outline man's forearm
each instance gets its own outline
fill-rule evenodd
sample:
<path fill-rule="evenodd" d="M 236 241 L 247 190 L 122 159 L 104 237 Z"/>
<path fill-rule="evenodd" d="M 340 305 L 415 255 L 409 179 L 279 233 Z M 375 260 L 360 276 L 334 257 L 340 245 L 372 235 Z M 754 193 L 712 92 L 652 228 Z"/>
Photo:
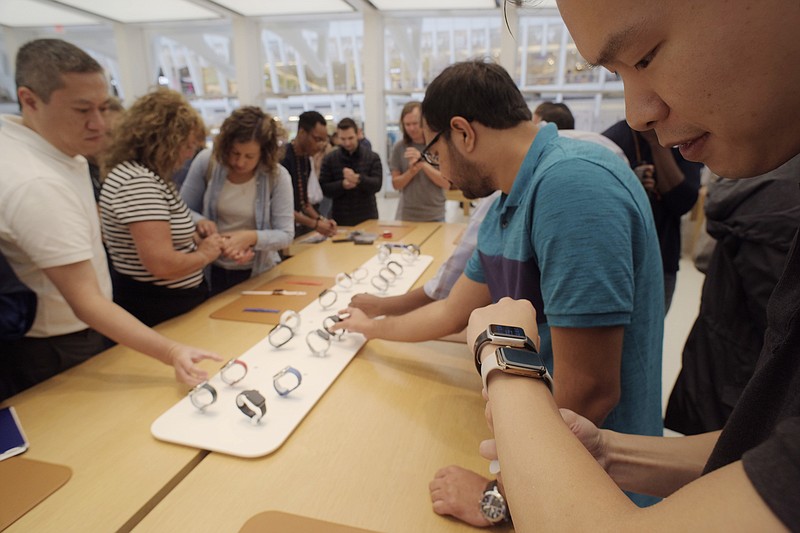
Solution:
<path fill-rule="evenodd" d="M 699 477 L 718 438 L 720 432 L 716 432 L 687 437 L 665 438 L 623 434 L 604 430 L 607 446 L 609 462 L 607 471 L 619 486 L 625 490 L 657 496 L 666 497 L 688 483 Z"/>
<path fill-rule="evenodd" d="M 373 321 L 373 331 L 370 337 L 396 341 L 413 342 L 420 342 L 434 339 L 461 331 L 467 324 L 470 310 L 463 314 L 453 313 L 448 308 L 446 300 L 431 303 L 401 316 L 389 316 L 383 319 Z"/>

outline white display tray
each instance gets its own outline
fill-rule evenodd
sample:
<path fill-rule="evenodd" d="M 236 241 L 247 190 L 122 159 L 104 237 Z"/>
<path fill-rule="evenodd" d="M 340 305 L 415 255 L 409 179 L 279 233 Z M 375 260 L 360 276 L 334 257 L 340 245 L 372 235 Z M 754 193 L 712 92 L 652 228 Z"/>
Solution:
<path fill-rule="evenodd" d="M 301 323 L 293 338 L 281 348 L 272 348 L 266 337 L 238 358 L 248 365 L 248 372 L 244 379 L 232 386 L 223 383 L 218 373 L 207 382 L 217 390 L 217 401 L 202 411 L 194 407 L 187 396 L 156 419 L 151 426 L 153 436 L 161 440 L 212 451 L 243 457 L 260 457 L 271 453 L 281 446 L 348 364 L 365 342 L 363 335 L 348 332 L 339 340 L 332 339 L 330 348 L 325 357 L 316 357 L 306 345 L 306 333 L 321 327 L 323 319 L 345 307 L 353 295 L 364 292 L 380 294 L 368 281 L 384 266 L 375 256 L 361 266 L 369 272 L 367 278 L 349 289 L 333 288 L 337 293 L 337 302 L 326 310 L 316 300 L 300 311 Z M 419 256 L 413 264 L 408 264 L 396 253 L 390 257 L 403 266 L 403 271 L 383 295 L 388 296 L 404 294 L 412 287 L 433 260 L 431 256 Z M 258 424 L 254 424 L 236 407 L 235 398 L 240 392 L 249 389 L 256 389 L 266 398 L 267 412 Z M 302 384 L 286 396 L 280 396 L 273 387 L 273 374 L 290 365 L 302 373 Z"/>

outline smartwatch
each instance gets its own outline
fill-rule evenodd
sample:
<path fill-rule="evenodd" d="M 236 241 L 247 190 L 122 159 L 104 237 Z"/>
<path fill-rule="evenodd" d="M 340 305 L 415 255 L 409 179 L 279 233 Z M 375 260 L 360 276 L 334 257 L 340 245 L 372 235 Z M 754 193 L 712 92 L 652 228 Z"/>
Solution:
<path fill-rule="evenodd" d="M 272 328 L 268 335 L 268 342 L 275 348 L 279 348 L 289 342 L 294 337 L 294 331 L 287 325 L 280 323 Z"/>
<path fill-rule="evenodd" d="M 324 330 L 331 336 L 339 340 L 340 340 L 344 333 L 344 329 L 336 330 L 331 330 L 332 326 L 341 321 L 343 319 L 338 315 L 332 315 L 323 319 L 322 325 Z"/>
<path fill-rule="evenodd" d="M 356 283 L 360 283 L 366 279 L 369 273 L 367 269 L 363 267 L 359 267 L 352 271 L 351 276 Z"/>
<path fill-rule="evenodd" d="M 318 301 L 322 308 L 326 309 L 332 306 L 337 300 L 338 296 L 336 292 L 332 289 L 325 289 L 320 293 L 318 297 Z"/>
<path fill-rule="evenodd" d="M 493 525 L 503 522 L 507 522 L 511 519 L 508 511 L 508 507 L 504 497 L 500 492 L 497 485 L 497 481 L 493 480 L 485 488 L 480 504 L 480 510 L 482 515 Z"/>
<path fill-rule="evenodd" d="M 391 256 L 392 250 L 391 246 L 385 243 L 378 246 L 378 252 L 377 256 L 380 263 L 384 262 Z"/>
<path fill-rule="evenodd" d="M 392 260 L 386 264 L 386 268 L 393 273 L 396 277 L 402 275 L 404 270 L 402 265 L 396 261 Z"/>
<path fill-rule="evenodd" d="M 231 359 L 220 369 L 220 377 L 223 382 L 229 385 L 233 385 L 239 382 L 247 375 L 248 369 L 246 363 L 238 359 Z"/>
<path fill-rule="evenodd" d="M 240 411 L 250 418 L 252 424 L 257 424 L 263 417 L 266 413 L 267 410 L 265 398 L 256 390 L 247 390 L 240 393 L 236 396 L 236 404 Z"/>
<path fill-rule="evenodd" d="M 420 254 L 420 247 L 415 244 L 408 244 L 402 249 L 401 253 L 401 257 L 409 264 L 410 264 L 416 261 Z"/>
<path fill-rule="evenodd" d="M 217 394 L 216 389 L 207 382 L 202 382 L 196 386 L 188 393 L 191 403 L 198 409 L 202 411 L 210 405 L 216 402 L 217 398 Z"/>
<path fill-rule="evenodd" d="M 553 388 L 552 379 L 539 353 L 525 349 L 506 346 L 501 346 L 491 355 L 487 356 L 481 367 L 481 374 L 484 388 L 487 388 L 487 380 L 490 373 L 494 371 L 500 371 L 511 374 L 543 380 L 552 394 Z"/>
<path fill-rule="evenodd" d="M 391 285 L 397 278 L 397 274 L 395 270 L 393 270 L 387 266 L 381 268 L 378 275 L 387 281 L 387 283 Z"/>
<path fill-rule="evenodd" d="M 510 346 L 514 347 L 525 348 L 534 352 L 538 351 L 534 343 L 526 334 L 524 329 L 520 327 L 495 324 L 490 324 L 487 329 L 478 336 L 474 343 L 473 350 L 476 368 L 479 374 L 481 371 L 481 363 L 480 356 L 483 346 L 488 343 L 500 346 Z"/>
<path fill-rule="evenodd" d="M 389 286 L 389 281 L 382 275 L 379 274 L 372 277 L 371 281 L 371 285 L 381 293 L 385 293 Z"/>
<path fill-rule="evenodd" d="M 301 323 L 301 319 L 300 314 L 293 310 L 287 310 L 280 316 L 279 323 L 287 327 L 293 331 L 291 332 L 296 332 L 299 327 Z"/>
<path fill-rule="evenodd" d="M 273 376 L 273 385 L 277 393 L 281 396 L 285 396 L 297 388 L 298 388 L 302 381 L 302 375 L 298 370 L 290 366 L 286 366 Z"/>
<path fill-rule="evenodd" d="M 323 329 L 317 329 L 309 332 L 306 336 L 306 341 L 307 345 L 314 355 L 318 357 L 325 357 L 330 346 L 331 342 L 331 337 L 329 333 Z"/>
<path fill-rule="evenodd" d="M 336 285 L 342 289 L 346 290 L 352 288 L 354 281 L 351 275 L 345 272 L 341 272 L 336 275 L 335 282 L 336 280 Z"/>

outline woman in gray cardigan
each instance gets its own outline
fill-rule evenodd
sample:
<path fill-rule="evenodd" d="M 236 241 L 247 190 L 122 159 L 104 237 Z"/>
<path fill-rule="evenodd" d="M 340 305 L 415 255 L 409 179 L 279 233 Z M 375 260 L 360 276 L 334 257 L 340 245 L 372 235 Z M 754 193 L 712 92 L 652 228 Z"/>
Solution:
<path fill-rule="evenodd" d="M 193 162 L 180 192 L 183 199 L 191 210 L 201 236 L 218 232 L 223 238 L 223 255 L 210 266 L 209 281 L 213 295 L 271 268 L 280 261 L 279 251 L 290 244 L 294 236 L 293 195 L 290 174 L 278 163 L 282 156 L 285 132 L 277 121 L 257 107 L 249 106 L 234 111 L 224 122 L 211 150 L 207 149 L 199 153 Z"/>

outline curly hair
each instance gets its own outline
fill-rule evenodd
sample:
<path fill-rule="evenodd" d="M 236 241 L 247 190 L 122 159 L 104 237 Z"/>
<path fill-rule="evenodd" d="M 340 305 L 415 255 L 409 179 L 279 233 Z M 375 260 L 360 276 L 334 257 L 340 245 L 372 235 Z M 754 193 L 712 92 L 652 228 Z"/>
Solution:
<path fill-rule="evenodd" d="M 117 165 L 126 161 L 136 161 L 153 171 L 169 183 L 172 175 L 179 162 L 181 148 L 189 141 L 194 142 L 206 129 L 199 114 L 180 93 L 169 89 L 159 88 L 137 99 L 115 127 L 112 136 L 112 143 L 105 158 L 103 169 L 103 176 Z"/>
<path fill-rule="evenodd" d="M 222 165 L 227 165 L 227 159 L 234 144 L 254 141 L 258 143 L 260 150 L 260 165 L 267 173 L 272 173 L 284 157 L 286 133 L 284 129 L 276 119 L 256 106 L 245 106 L 234 111 L 224 121 L 214 142 L 213 155 L 216 161 Z"/>

